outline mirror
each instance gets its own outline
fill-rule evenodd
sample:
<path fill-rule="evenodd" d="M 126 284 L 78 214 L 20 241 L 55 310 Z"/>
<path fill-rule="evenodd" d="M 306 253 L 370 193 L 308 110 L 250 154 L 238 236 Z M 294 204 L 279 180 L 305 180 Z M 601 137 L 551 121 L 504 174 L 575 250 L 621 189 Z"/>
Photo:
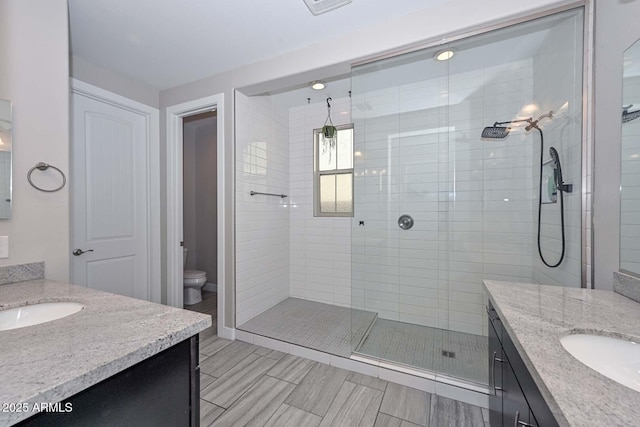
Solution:
<path fill-rule="evenodd" d="M 12 208 L 12 145 L 13 141 L 12 128 L 12 106 L 11 101 L 0 99 L 0 219 L 4 219 L 11 218 Z"/>
<path fill-rule="evenodd" d="M 621 114 L 622 129 L 621 164 L 621 207 L 620 230 L 620 270 L 640 275 L 640 39 L 625 51 L 623 62 L 623 102 Z"/>

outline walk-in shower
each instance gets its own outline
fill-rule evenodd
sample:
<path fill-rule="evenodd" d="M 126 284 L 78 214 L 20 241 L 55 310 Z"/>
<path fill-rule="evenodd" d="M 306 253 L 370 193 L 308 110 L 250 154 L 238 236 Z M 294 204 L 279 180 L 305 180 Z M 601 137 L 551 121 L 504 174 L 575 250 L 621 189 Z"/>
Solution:
<path fill-rule="evenodd" d="M 481 280 L 486 279 L 580 287 L 582 282 L 582 235 L 583 9 L 579 8 L 352 67 L 350 76 L 327 80 L 327 93 L 318 96 L 297 88 L 287 92 L 257 96 L 236 93 L 236 324 L 240 335 L 250 332 L 258 344 L 269 338 L 310 349 L 480 391 L 487 385 L 487 321 Z M 345 162 L 333 171 L 320 170 L 314 152 L 327 112 L 326 97 L 332 97 L 331 117 L 338 129 L 350 129 L 349 157 L 342 152 L 329 153 L 332 161 Z M 318 216 L 314 206 L 319 196 L 317 177 L 330 174 L 332 197 L 352 197 L 353 215 Z M 346 191 L 339 190 L 337 173 L 344 179 Z M 286 198 L 253 194 L 287 194 Z M 445 49 L 454 55 L 438 55 Z"/>

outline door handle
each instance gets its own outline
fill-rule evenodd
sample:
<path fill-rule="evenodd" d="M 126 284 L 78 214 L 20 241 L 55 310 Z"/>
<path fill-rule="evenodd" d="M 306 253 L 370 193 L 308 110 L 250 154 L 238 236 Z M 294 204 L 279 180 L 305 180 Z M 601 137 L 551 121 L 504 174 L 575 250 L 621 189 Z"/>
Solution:
<path fill-rule="evenodd" d="M 75 256 L 79 256 L 87 252 L 94 252 L 94 250 L 86 250 L 76 249 L 71 253 Z"/>

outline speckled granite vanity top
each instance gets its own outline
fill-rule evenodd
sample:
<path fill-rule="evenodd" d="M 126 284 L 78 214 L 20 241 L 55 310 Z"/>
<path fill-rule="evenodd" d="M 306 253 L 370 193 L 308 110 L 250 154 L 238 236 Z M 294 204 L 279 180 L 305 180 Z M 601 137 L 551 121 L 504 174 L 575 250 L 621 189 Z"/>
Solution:
<path fill-rule="evenodd" d="M 506 282 L 485 281 L 484 285 L 488 295 L 528 369 L 560 426 L 640 426 L 640 393 L 618 383 L 585 366 L 566 351 L 560 343 L 561 337 L 574 333 L 585 333 L 609 336 L 640 342 L 640 304 L 614 292 Z"/>
<path fill-rule="evenodd" d="M 18 329 L 0 331 L 0 404 L 46 402 L 55 403 L 65 399 L 196 334 L 211 325 L 210 316 L 62 283 L 45 280 L 34 280 L 0 286 L 0 310 L 23 305 L 43 302 L 66 301 L 80 302 L 85 306 L 83 310 L 67 317 L 50 322 Z M 7 405 L 7 410 L 0 411 L 0 425 L 10 425 L 33 414 L 12 411 Z"/>

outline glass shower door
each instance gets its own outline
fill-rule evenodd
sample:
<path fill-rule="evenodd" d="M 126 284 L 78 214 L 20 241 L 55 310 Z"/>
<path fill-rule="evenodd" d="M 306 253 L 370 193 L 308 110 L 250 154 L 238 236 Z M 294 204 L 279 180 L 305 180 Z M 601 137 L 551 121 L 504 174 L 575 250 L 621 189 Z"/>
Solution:
<path fill-rule="evenodd" d="M 436 370 L 436 340 L 443 338 L 438 328 L 446 327 L 448 302 L 440 297 L 447 294 L 446 268 L 442 270 L 440 256 L 447 253 L 445 209 L 447 169 L 449 128 L 448 119 L 448 63 L 433 60 L 436 49 L 429 49 L 354 68 L 352 75 L 352 116 L 355 134 L 354 189 L 355 200 L 352 233 L 352 305 L 356 309 L 377 313 L 377 317 L 364 334 L 360 334 L 362 327 L 353 322 L 354 352 L 365 356 L 431 371 Z"/>

